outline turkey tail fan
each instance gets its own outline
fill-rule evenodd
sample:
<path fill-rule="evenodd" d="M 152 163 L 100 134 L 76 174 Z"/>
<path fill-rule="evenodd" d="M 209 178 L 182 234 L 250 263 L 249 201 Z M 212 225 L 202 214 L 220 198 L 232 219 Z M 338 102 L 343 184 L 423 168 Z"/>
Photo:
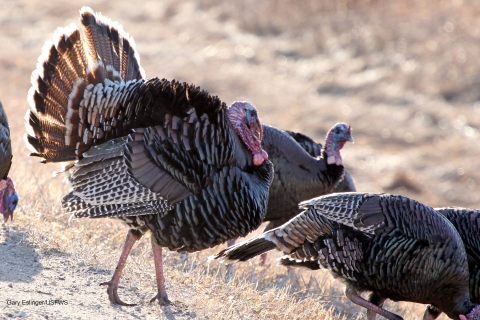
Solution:
<path fill-rule="evenodd" d="M 26 125 L 28 134 L 26 138 L 27 146 L 32 150 L 32 155 L 44 158 L 44 162 L 66 161 L 75 159 L 75 149 L 65 144 L 66 127 L 65 122 L 69 100 L 69 96 L 73 89 L 76 81 L 85 77 L 87 67 L 85 55 L 82 47 L 77 45 L 81 40 L 79 31 L 73 24 L 65 28 L 58 28 L 54 35 L 54 41 L 47 41 L 38 60 L 37 67 L 32 74 L 32 85 L 28 94 L 28 101 L 31 107 L 26 116 Z"/>
<path fill-rule="evenodd" d="M 135 43 L 134 41 L 118 22 L 114 22 L 98 13 L 96 14 L 88 7 L 83 7 L 80 11 L 82 25 L 91 62 L 93 65 L 100 60 L 106 65 L 109 65 L 119 72 L 121 77 L 124 81 L 145 79 L 145 73 L 143 69 L 140 65 L 140 58 L 138 53 L 135 48 Z"/>
<path fill-rule="evenodd" d="M 31 155 L 43 158 L 42 162 L 61 162 L 81 159 L 83 152 L 93 145 L 103 141 L 105 134 L 115 123 L 119 110 L 112 102 L 116 102 L 126 94 L 120 94 L 125 87 L 131 87 L 132 83 L 145 77 L 134 42 L 119 24 L 92 12 L 90 8 L 85 7 L 80 10 L 85 39 L 81 38 L 80 32 L 76 25 L 72 24 L 64 28 L 57 28 L 52 41 L 47 41 L 38 60 L 37 68 L 32 74 L 32 85 L 28 94 L 28 101 L 31 108 L 26 115 L 27 134 L 25 138 L 28 147 L 32 151 Z M 104 104 L 94 105 L 94 97 L 107 97 Z M 104 119 L 110 117 L 110 122 Z"/>

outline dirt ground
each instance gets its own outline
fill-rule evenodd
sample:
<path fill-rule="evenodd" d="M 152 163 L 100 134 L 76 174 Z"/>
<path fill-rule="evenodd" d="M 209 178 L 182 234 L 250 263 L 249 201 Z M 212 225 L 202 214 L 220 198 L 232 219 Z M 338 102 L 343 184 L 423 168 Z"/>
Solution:
<path fill-rule="evenodd" d="M 294 300 L 288 290 L 312 275 L 300 271 L 291 276 L 275 267 L 274 255 L 270 255 L 268 269 L 255 262 L 236 267 L 245 287 L 220 280 L 223 266 L 204 266 L 206 257 L 217 249 L 185 257 L 176 253 L 166 253 L 168 291 L 176 305 L 164 308 L 147 303 L 155 291 L 153 268 L 148 241 L 144 240 L 134 249 L 121 284 L 121 295 L 127 302 L 140 302 L 137 307 L 116 307 L 109 304 L 104 288 L 97 285 L 110 279 L 127 229 L 114 221 L 71 221 L 60 211 L 60 198 L 68 190 L 59 177 L 51 177 L 56 166 L 39 164 L 37 159 L 30 158 L 23 142 L 25 112 L 28 108 L 26 97 L 30 84 L 30 77 L 45 41 L 51 38 L 55 29 L 78 21 L 78 10 L 85 5 L 119 22 L 135 40 L 147 77 L 161 77 L 194 83 L 218 96 L 228 104 L 243 97 L 257 105 L 262 123 L 304 133 L 321 142 L 326 132 L 335 122 L 343 121 L 352 125 L 355 144 L 347 144 L 343 151 L 344 160 L 360 191 L 399 193 L 433 206 L 454 206 L 480 207 L 480 146 L 478 142 L 480 123 L 480 41 L 479 5 L 474 1 L 440 1 L 435 5 L 417 1 L 339 1 L 334 5 L 327 1 L 215 1 L 147 1 L 137 4 L 127 1 L 73 1 L 3 0 L 0 5 L 0 98 L 8 114 L 14 149 L 14 164 L 10 173 L 21 199 L 13 221 L 2 225 L 0 231 L 0 318 L 57 319 L 198 319 L 277 319 L 338 318 L 340 313 L 347 319 L 363 319 L 365 311 L 347 302 L 342 293 L 342 286 L 324 275 L 316 276 L 316 295 Z M 422 318 L 423 306 L 409 303 L 389 303 L 386 307 L 408 319 Z M 289 289 L 274 291 L 270 283 L 280 283 Z M 234 298 L 248 292 L 243 305 Z"/>

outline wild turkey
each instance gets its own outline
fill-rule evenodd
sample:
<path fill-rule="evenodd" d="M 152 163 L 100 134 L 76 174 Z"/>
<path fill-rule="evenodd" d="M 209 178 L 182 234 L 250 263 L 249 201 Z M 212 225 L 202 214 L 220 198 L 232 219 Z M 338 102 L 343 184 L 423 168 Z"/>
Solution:
<path fill-rule="evenodd" d="M 34 156 L 41 157 L 44 163 L 66 162 L 71 190 L 62 200 L 63 209 L 77 217 L 114 217 L 124 220 L 130 227 L 120 259 L 111 281 L 102 284 L 108 285 L 109 300 L 114 304 L 127 305 L 119 299 L 117 290 L 123 267 L 134 243 L 148 230 L 152 230 L 152 245 L 156 270 L 158 293 L 156 297 L 161 303 L 169 303 L 164 283 L 162 260 L 162 246 L 172 250 L 193 252 L 218 245 L 232 238 L 244 236 L 259 226 L 265 215 L 269 187 L 273 177 L 273 166 L 261 146 L 262 130 L 255 107 L 247 102 L 235 102 L 229 108 L 217 98 L 193 85 L 155 78 L 146 80 L 133 41 L 118 24 L 84 6 L 80 12 L 85 41 L 80 39 L 80 32 L 74 24 L 56 30 L 53 42 L 47 42 L 32 77 L 32 87 L 28 95 L 31 108 L 26 114 L 27 130 L 26 141 Z"/>
<path fill-rule="evenodd" d="M 310 138 L 300 133 L 285 131 L 267 125 L 263 125 L 263 134 L 262 147 L 269 154 L 269 159 L 274 165 L 275 177 L 270 187 L 268 208 L 264 221 L 270 221 L 265 230 L 266 232 L 283 224 L 301 212 L 298 206 L 300 202 L 329 193 L 340 192 L 356 191 L 352 178 L 344 168 L 340 151 L 347 140 L 353 142 L 350 126 L 344 123 L 336 123 L 327 134 L 325 144 L 326 148 L 322 150 L 322 145 L 315 142 Z M 327 163 L 328 157 L 336 157 L 337 161 L 333 163 Z"/>
<path fill-rule="evenodd" d="M 447 218 L 451 222 L 458 232 L 464 244 L 468 259 L 469 272 L 470 276 L 469 284 L 470 298 L 473 303 L 480 303 L 480 211 L 466 208 L 448 207 L 446 208 L 435 208 L 435 210 Z M 439 316 L 441 312 L 439 309 L 429 305 L 426 310 L 425 319 L 435 319 Z"/>
<path fill-rule="evenodd" d="M 323 147 L 321 143 L 316 142 L 311 138 L 301 133 L 285 130 L 284 132 L 291 136 L 310 156 L 317 158 L 321 157 L 323 152 Z M 333 191 L 338 193 L 341 192 L 355 192 L 356 188 L 353 179 L 347 170 L 344 169 L 345 174 L 338 184 L 334 187 Z M 351 141 L 353 143 L 353 137 Z M 328 138 L 328 132 L 327 135 Z"/>
<path fill-rule="evenodd" d="M 270 187 L 267 211 L 264 220 L 269 222 L 264 231 L 270 230 L 283 224 L 301 212 L 297 203 L 322 195 L 335 192 L 351 192 L 356 191 L 352 178 L 344 168 L 340 152 L 345 142 L 349 141 L 353 142 L 350 126 L 344 123 L 337 123 L 329 131 L 326 136 L 326 149 L 304 134 L 285 130 L 281 130 L 271 126 L 263 125 L 263 133 L 262 148 L 269 154 L 269 159 L 274 165 L 274 171 L 275 177 Z M 327 164 L 327 157 L 333 153 L 340 159 L 340 166 L 335 163 Z M 262 265 L 266 260 L 266 254 L 262 254 Z M 227 245 L 232 246 L 236 241 L 230 240 Z"/>
<path fill-rule="evenodd" d="M 14 187 L 12 179 L 8 176 L 12 162 L 12 151 L 11 146 L 10 131 L 6 114 L 1 101 L 0 104 L 0 198 L 0 211 L 3 215 L 5 223 L 9 218 L 13 221 L 13 213 L 18 202 L 18 195 Z"/>
<path fill-rule="evenodd" d="M 301 203 L 305 211 L 282 226 L 220 252 L 213 258 L 221 258 L 227 261 L 245 261 L 255 256 L 273 249 L 279 250 L 287 255 L 280 259 L 280 265 L 304 267 L 314 270 L 325 268 L 346 284 L 345 295 L 353 302 L 368 309 L 367 319 L 375 319 L 376 312 L 388 319 L 402 319 L 401 317 L 385 310 L 381 307 L 385 299 L 431 304 L 454 319 L 480 319 L 480 307 L 469 301 L 468 283 L 469 279 L 467 257 L 460 237 L 451 223 L 431 208 L 411 199 L 396 195 L 360 193 L 340 193 L 323 196 Z M 363 299 L 359 294 L 364 291 L 371 291 L 370 301 Z"/>

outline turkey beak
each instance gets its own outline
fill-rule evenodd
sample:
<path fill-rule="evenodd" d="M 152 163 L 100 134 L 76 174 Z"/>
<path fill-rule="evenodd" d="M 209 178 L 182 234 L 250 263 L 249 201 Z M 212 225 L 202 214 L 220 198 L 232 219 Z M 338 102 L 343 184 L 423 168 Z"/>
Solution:
<path fill-rule="evenodd" d="M 348 132 L 345 136 L 345 140 L 354 143 L 354 140 L 350 132 Z"/>
<path fill-rule="evenodd" d="M 354 138 L 353 140 L 351 128 L 350 126 L 344 136 L 344 138 L 346 141 L 350 141 L 350 142 L 354 143 Z"/>

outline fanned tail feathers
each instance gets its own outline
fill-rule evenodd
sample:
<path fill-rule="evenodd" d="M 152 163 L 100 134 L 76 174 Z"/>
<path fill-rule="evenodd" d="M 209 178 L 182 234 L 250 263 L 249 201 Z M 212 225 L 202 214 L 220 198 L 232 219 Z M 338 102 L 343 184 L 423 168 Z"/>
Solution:
<path fill-rule="evenodd" d="M 31 108 L 26 115 L 27 134 L 25 138 L 28 147 L 32 151 L 31 155 L 43 158 L 42 162 L 62 162 L 80 159 L 83 152 L 96 143 L 101 142 L 107 132 L 116 126 L 116 117 L 122 117 L 114 102 L 125 96 L 117 93 L 129 86 L 134 86 L 136 81 L 146 78 L 141 66 L 134 42 L 118 23 L 93 12 L 90 8 L 84 7 L 80 10 L 82 27 L 85 36 L 83 41 L 78 27 L 72 24 L 64 28 L 58 28 L 54 34 L 53 41 L 47 41 L 38 60 L 37 68 L 32 74 L 32 86 L 28 94 L 28 101 Z"/>
<path fill-rule="evenodd" d="M 98 13 L 96 15 L 89 7 L 83 7 L 80 11 L 82 24 L 90 57 L 92 64 L 100 60 L 109 65 L 120 72 L 121 78 L 126 81 L 145 78 L 145 73 L 143 69 L 140 65 L 140 59 L 135 47 L 134 41 L 118 22 L 114 22 Z"/>

